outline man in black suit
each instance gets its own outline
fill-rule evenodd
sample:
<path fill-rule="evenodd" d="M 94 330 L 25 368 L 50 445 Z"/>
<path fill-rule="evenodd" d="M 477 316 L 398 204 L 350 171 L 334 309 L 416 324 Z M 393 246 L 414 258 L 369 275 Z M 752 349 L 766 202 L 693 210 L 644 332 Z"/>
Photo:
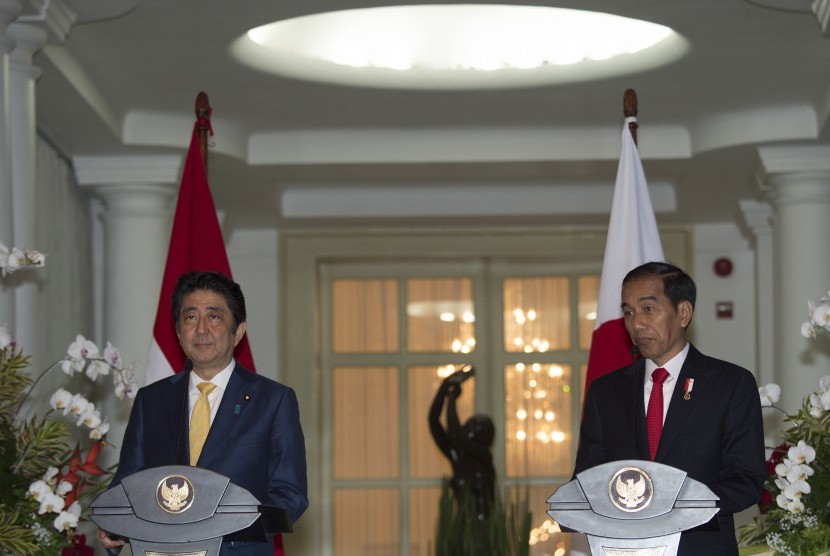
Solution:
<path fill-rule="evenodd" d="M 685 332 L 692 319 L 696 297 L 695 283 L 684 271 L 670 264 L 650 262 L 627 273 L 622 286 L 622 304 L 625 326 L 641 358 L 632 364 L 592 381 L 586 396 L 574 474 L 605 462 L 628 459 L 649 459 L 684 470 L 692 478 L 705 484 L 720 498 L 718 514 L 708 523 L 682 534 L 678 554 L 682 556 L 714 555 L 737 556 L 738 550 L 734 530 L 733 514 L 758 503 L 766 475 L 762 420 L 759 394 L 753 374 L 739 366 L 704 355 L 686 340 Z M 655 386 L 663 391 L 662 432 L 650 451 L 646 409 Z M 662 385 L 655 385 L 652 375 L 658 368 L 665 369 L 667 377 Z"/>

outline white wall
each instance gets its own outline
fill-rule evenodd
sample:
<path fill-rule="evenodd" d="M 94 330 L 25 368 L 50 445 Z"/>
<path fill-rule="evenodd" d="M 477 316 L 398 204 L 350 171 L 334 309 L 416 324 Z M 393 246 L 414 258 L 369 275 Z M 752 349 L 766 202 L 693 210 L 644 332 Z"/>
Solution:
<path fill-rule="evenodd" d="M 692 328 L 692 341 L 705 354 L 732 362 L 745 367 L 757 375 L 756 330 L 754 253 L 748 241 L 735 224 L 706 224 L 693 227 L 694 259 L 691 274 L 697 285 L 698 297 Z M 732 260 L 733 270 L 729 277 L 718 277 L 713 270 L 714 263 L 720 256 Z M 717 319 L 716 314 L 716 302 L 729 301 L 733 303 L 733 319 Z"/>
<path fill-rule="evenodd" d="M 278 326 L 277 239 L 277 230 L 243 230 L 234 232 L 227 240 L 228 257 L 235 281 L 241 285 L 246 300 L 249 341 L 257 372 L 267 377 L 279 380 L 278 358 L 279 346 Z"/>
<path fill-rule="evenodd" d="M 698 287 L 698 300 L 691 332 L 692 341 L 706 354 L 736 363 L 755 373 L 757 368 L 756 339 L 756 327 L 754 250 L 737 225 L 718 223 L 693 226 L 693 266 L 689 270 Z M 278 380 L 283 373 L 279 366 L 279 332 L 278 235 L 277 230 L 243 230 L 234 232 L 228 239 L 228 253 L 235 279 L 242 285 L 248 305 L 249 337 L 258 372 Z M 733 264 L 733 273 L 727 277 L 718 277 L 713 270 L 714 262 L 721 257 L 729 258 Z M 733 303 L 733 319 L 717 319 L 716 314 L 716 302 L 729 301 Z"/>

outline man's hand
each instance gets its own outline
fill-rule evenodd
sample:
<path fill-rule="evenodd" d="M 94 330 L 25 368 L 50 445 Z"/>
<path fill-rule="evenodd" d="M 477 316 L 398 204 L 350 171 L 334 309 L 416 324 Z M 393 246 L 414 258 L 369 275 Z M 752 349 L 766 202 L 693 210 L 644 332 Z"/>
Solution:
<path fill-rule="evenodd" d="M 96 536 L 102 547 L 108 550 L 121 548 L 125 543 L 125 539 L 121 537 L 108 532 L 100 528 L 98 528 Z"/>

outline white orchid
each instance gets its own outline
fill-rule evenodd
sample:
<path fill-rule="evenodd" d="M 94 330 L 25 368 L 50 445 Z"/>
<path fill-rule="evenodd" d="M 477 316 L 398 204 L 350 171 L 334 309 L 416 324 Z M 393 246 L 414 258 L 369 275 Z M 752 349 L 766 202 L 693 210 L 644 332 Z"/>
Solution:
<path fill-rule="evenodd" d="M 811 317 L 811 320 L 814 326 L 824 328 L 830 325 L 830 300 L 824 297 L 819 304 L 814 306 Z"/>
<path fill-rule="evenodd" d="M 57 485 L 56 493 L 63 497 L 64 497 L 70 492 L 71 492 L 75 485 L 67 481 L 63 480 Z"/>
<path fill-rule="evenodd" d="M 96 427 L 91 430 L 89 434 L 90 439 L 95 440 L 99 440 L 103 438 L 107 433 L 109 429 L 109 423 L 104 420 Z"/>
<path fill-rule="evenodd" d="M 776 499 L 777 505 L 783 509 L 793 513 L 799 513 L 803 512 L 805 508 L 803 503 L 800 499 L 790 499 L 781 494 L 779 494 Z"/>
<path fill-rule="evenodd" d="M 777 476 L 785 478 L 789 477 L 793 466 L 798 465 L 795 462 L 788 458 L 784 458 L 782 462 L 776 465 L 775 470 Z"/>
<path fill-rule="evenodd" d="M 64 415 L 71 415 L 78 417 L 84 413 L 92 404 L 84 397 L 80 394 L 75 394 L 67 408 L 64 411 Z"/>
<path fill-rule="evenodd" d="M 44 481 L 49 484 L 54 484 L 56 478 L 59 472 L 58 468 L 53 466 L 49 466 L 43 476 Z"/>
<path fill-rule="evenodd" d="M 40 502 L 45 499 L 47 495 L 52 493 L 51 487 L 43 480 L 39 480 L 34 482 L 30 485 L 28 489 L 28 493 L 35 501 Z"/>
<path fill-rule="evenodd" d="M 68 391 L 60 387 L 58 390 L 54 392 L 50 398 L 50 406 L 55 410 L 64 410 L 68 408 L 72 401 L 73 395 Z"/>
<path fill-rule="evenodd" d="M 120 399 L 128 398 L 131 399 L 135 398 L 139 387 L 138 383 L 133 380 L 133 374 L 131 369 L 124 369 L 122 372 L 118 373 L 113 377 L 115 384 L 115 394 Z"/>
<path fill-rule="evenodd" d="M 41 515 L 47 513 L 59 513 L 64 508 L 65 504 L 64 498 L 55 493 L 50 491 L 45 494 L 41 502 L 38 512 Z"/>
<path fill-rule="evenodd" d="M 114 367 L 121 367 L 122 364 L 121 357 L 119 350 L 108 341 L 103 353 L 103 357 L 105 362 Z"/>
<path fill-rule="evenodd" d="M 10 252 L 6 257 L 6 265 L 4 269 L 5 274 L 10 274 L 19 269 L 25 265 L 25 256 L 22 250 L 17 247 L 13 247 Z"/>
<path fill-rule="evenodd" d="M 27 266 L 38 267 L 36 268 L 44 267 L 45 263 L 46 255 L 42 253 L 35 250 L 27 249 L 25 252 L 27 262 Z"/>
<path fill-rule="evenodd" d="M 813 416 L 817 417 L 821 416 L 822 412 L 830 410 L 830 390 L 825 391 L 812 392 L 809 397 L 810 407 L 819 411 L 817 415 L 812 412 Z"/>
<path fill-rule="evenodd" d="M 86 411 L 80 416 L 78 422 L 78 427 L 82 424 L 87 427 L 91 429 L 95 429 L 100 425 L 102 421 L 100 413 L 97 409 L 94 408 L 94 405 L 90 404 Z"/>
<path fill-rule="evenodd" d="M 67 353 L 70 358 L 74 360 L 80 360 L 92 358 L 98 355 L 99 352 L 97 346 L 92 341 L 88 340 L 82 335 L 78 334 L 74 342 L 70 344 L 67 350 Z"/>
<path fill-rule="evenodd" d="M 818 303 L 811 301 L 808 302 L 808 314 L 809 320 L 803 323 L 801 329 L 802 335 L 807 338 L 815 338 L 819 332 L 830 332 L 830 291 L 827 296 L 820 299 Z"/>
<path fill-rule="evenodd" d="M 13 247 L 10 249 L 0 241 L 0 275 L 5 276 L 10 274 L 24 267 L 43 267 L 45 264 L 45 255 L 33 249 L 22 249 L 18 247 Z"/>
<path fill-rule="evenodd" d="M 793 464 L 787 472 L 786 478 L 789 483 L 795 484 L 801 481 L 805 481 L 814 474 L 814 470 L 806 464 Z M 805 492 L 803 488 L 801 492 Z"/>
<path fill-rule="evenodd" d="M 808 494 L 811 492 L 811 488 L 808 482 L 804 480 L 798 480 L 787 485 L 783 492 L 784 496 L 791 500 L 800 499 L 803 494 Z"/>
<path fill-rule="evenodd" d="M 788 458 L 794 462 L 801 464 L 808 464 L 813 462 L 816 456 L 816 452 L 814 448 L 802 440 L 799 440 L 796 446 L 790 447 L 788 451 Z"/>
<path fill-rule="evenodd" d="M 758 388 L 761 401 L 761 406 L 770 407 L 779 401 L 781 392 L 780 386 L 774 383 L 770 383 Z"/>
<path fill-rule="evenodd" d="M 66 532 L 77 528 L 81 512 L 81 506 L 76 500 L 65 510 L 60 512 L 60 513 L 54 522 L 54 527 L 59 531 Z"/>
<path fill-rule="evenodd" d="M 89 379 L 93 381 L 97 380 L 98 376 L 103 376 L 108 375 L 111 367 L 106 361 L 97 359 L 89 362 L 86 368 L 85 372 Z"/>

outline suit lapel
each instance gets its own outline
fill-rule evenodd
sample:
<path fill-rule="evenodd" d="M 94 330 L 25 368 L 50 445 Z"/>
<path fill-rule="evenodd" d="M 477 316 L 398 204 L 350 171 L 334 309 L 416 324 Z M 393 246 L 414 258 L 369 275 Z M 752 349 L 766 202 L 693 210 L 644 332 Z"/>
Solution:
<path fill-rule="evenodd" d="M 215 418 L 210 429 L 198 463 L 200 467 L 210 467 L 212 460 L 226 449 L 227 441 L 233 434 L 234 430 L 245 411 L 251 399 L 255 398 L 256 392 L 252 374 L 237 364 L 235 367 L 224 393 Z"/>
<path fill-rule="evenodd" d="M 689 417 L 698 405 L 699 399 L 704 399 L 701 395 L 707 386 L 702 378 L 705 374 L 705 360 L 700 352 L 690 344 L 690 348 L 673 391 L 668 411 L 660 439 L 656 460 L 660 461 L 669 451 L 673 443 L 684 429 Z M 687 401 L 684 397 L 686 382 L 688 378 L 694 380 L 694 389 Z"/>
<path fill-rule="evenodd" d="M 163 400 L 161 404 L 166 413 L 163 423 L 176 424 L 167 428 L 171 435 L 171 445 L 175 447 L 175 463 L 187 465 L 189 460 L 188 454 L 189 450 L 188 436 L 189 428 L 189 403 L 188 396 L 189 372 L 176 373 L 171 379 L 173 386 L 162 391 Z"/>

